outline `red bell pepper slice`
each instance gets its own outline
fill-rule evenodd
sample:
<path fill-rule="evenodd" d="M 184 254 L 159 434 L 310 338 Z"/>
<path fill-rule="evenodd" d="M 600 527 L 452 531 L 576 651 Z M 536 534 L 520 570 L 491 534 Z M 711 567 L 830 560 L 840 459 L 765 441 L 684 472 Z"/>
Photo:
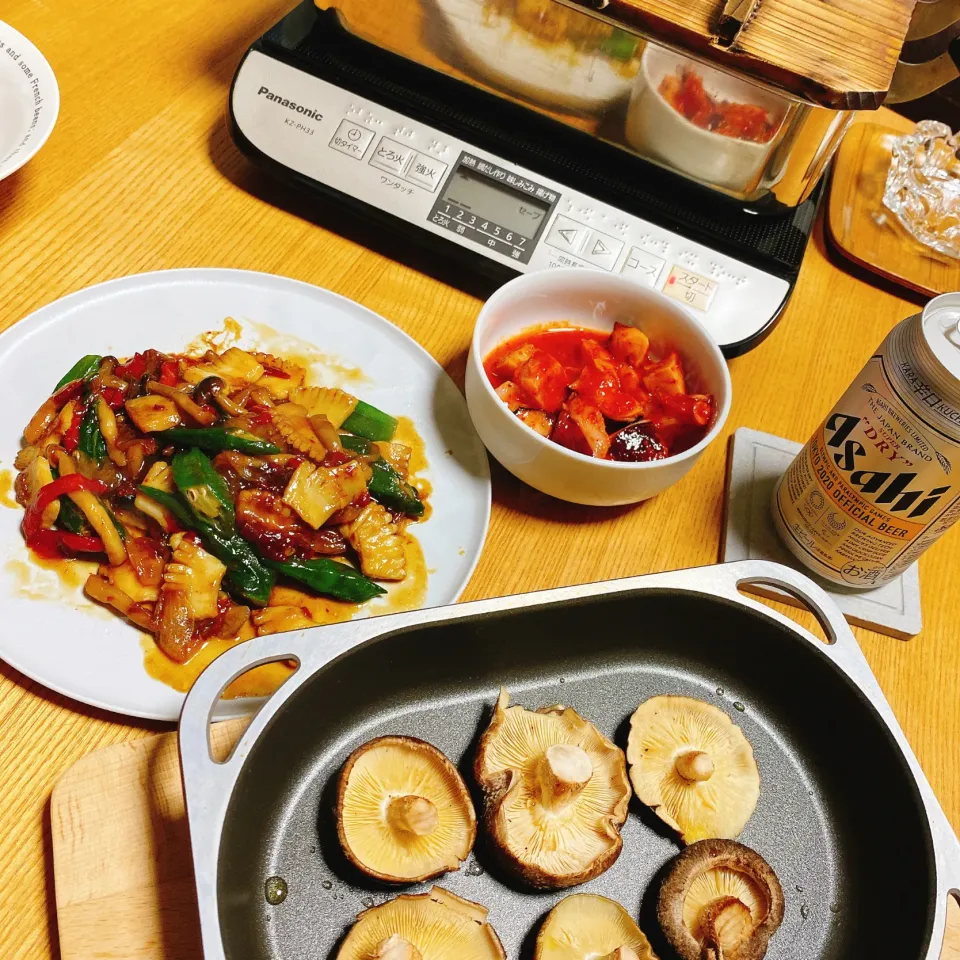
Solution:
<path fill-rule="evenodd" d="M 101 538 L 94 536 L 87 536 L 54 529 L 44 529 L 31 537 L 27 542 L 28 547 L 38 556 L 44 559 L 60 559 L 69 558 L 69 554 L 86 553 L 84 554 L 104 553 L 104 548 Z"/>
<path fill-rule="evenodd" d="M 103 389 L 101 394 L 105 401 L 112 410 L 116 410 L 123 406 L 125 398 L 125 391 L 115 387 L 107 387 Z"/>
<path fill-rule="evenodd" d="M 146 359 L 142 353 L 136 353 L 127 363 L 119 365 L 115 368 L 114 373 L 118 376 L 130 380 L 138 380 L 142 378 L 146 371 Z"/>
<path fill-rule="evenodd" d="M 290 379 L 290 374 L 278 368 L 267 365 L 263 365 L 265 375 L 268 376 L 284 379 Z"/>
<path fill-rule="evenodd" d="M 89 537 L 58 530 L 45 530 L 42 525 L 42 515 L 47 506 L 62 495 L 80 491 L 88 491 L 97 495 L 105 493 L 108 489 L 104 483 L 74 473 L 59 478 L 41 488 L 35 501 L 26 511 L 21 525 L 21 529 L 29 548 L 42 557 L 49 559 L 62 558 L 66 552 L 77 553 L 95 553 L 104 552 L 104 545 L 99 537 Z"/>
<path fill-rule="evenodd" d="M 81 378 L 70 382 L 63 387 L 53 395 L 52 399 L 55 406 L 59 411 L 66 403 L 77 398 L 81 395 L 85 385 L 85 380 Z"/>
<path fill-rule="evenodd" d="M 175 360 L 168 360 L 161 363 L 160 383 L 167 386 L 175 386 L 179 379 L 179 363 Z"/>

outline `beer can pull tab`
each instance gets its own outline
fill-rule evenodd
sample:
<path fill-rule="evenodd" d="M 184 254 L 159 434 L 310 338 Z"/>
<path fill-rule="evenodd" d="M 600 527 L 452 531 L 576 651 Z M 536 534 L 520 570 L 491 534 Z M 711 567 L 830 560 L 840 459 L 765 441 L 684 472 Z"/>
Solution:
<path fill-rule="evenodd" d="M 936 359 L 949 375 L 956 379 L 960 379 L 960 293 L 947 293 L 934 298 L 929 302 L 923 313 L 923 333 L 930 350 Z"/>

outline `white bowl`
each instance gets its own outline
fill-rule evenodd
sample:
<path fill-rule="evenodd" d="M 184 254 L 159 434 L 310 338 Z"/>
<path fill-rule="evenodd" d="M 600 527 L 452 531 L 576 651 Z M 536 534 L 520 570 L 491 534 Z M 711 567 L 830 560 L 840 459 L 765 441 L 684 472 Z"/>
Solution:
<path fill-rule="evenodd" d="M 546 270 L 520 276 L 499 289 L 483 306 L 476 323 L 466 370 L 465 390 L 469 411 L 479 435 L 490 453 L 511 473 L 539 491 L 566 501 L 589 505 L 610 506 L 637 502 L 653 496 L 683 478 L 724 425 L 731 403 L 731 383 L 725 359 L 705 327 L 682 306 L 658 292 L 623 277 L 590 270 L 571 268 Z M 564 322 L 593 329 L 612 330 L 615 321 L 636 326 L 646 333 L 654 350 L 676 349 L 681 356 L 688 381 L 696 391 L 715 395 L 716 419 L 706 434 L 695 446 L 666 459 L 640 463 L 626 463 L 592 458 L 561 446 L 535 432 L 511 413 L 492 387 L 483 368 L 483 359 L 501 342 L 531 327 Z"/>
<path fill-rule="evenodd" d="M 649 44 L 642 55 L 640 72 L 633 90 L 627 114 L 626 137 L 630 144 L 644 155 L 661 160 L 678 171 L 708 184 L 731 191 L 744 192 L 753 189 L 776 143 L 776 135 L 767 144 L 741 140 L 699 127 L 673 108 L 658 91 L 664 77 L 688 66 L 702 76 L 705 90 L 715 98 L 759 106 L 769 113 L 778 127 L 788 109 L 786 100 L 755 85 L 704 64 Z"/>
<path fill-rule="evenodd" d="M 11 174 L 31 159 L 47 140 L 55 124 L 59 109 L 59 89 L 51 67 L 37 48 L 21 34 L 6 23 L 0 21 L 0 181 Z"/>

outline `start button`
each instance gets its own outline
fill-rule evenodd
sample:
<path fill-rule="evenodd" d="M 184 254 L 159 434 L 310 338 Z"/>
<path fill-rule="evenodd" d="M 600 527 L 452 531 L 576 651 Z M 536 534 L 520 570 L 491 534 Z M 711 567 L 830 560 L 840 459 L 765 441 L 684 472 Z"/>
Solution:
<path fill-rule="evenodd" d="M 718 287 L 717 282 L 697 274 L 686 268 L 676 264 L 672 266 L 662 291 L 665 295 L 684 303 L 693 308 L 704 312 L 708 310 Z"/>

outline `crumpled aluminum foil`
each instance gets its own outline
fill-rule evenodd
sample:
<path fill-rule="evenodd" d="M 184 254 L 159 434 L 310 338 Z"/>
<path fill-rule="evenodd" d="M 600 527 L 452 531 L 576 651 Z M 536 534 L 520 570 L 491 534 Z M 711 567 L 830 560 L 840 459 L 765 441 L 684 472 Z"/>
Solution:
<path fill-rule="evenodd" d="M 895 138 L 882 202 L 897 218 L 907 231 L 921 243 L 943 254 L 960 260 L 960 142 L 948 125 L 937 121 L 926 120 L 918 123 L 913 133 Z"/>

